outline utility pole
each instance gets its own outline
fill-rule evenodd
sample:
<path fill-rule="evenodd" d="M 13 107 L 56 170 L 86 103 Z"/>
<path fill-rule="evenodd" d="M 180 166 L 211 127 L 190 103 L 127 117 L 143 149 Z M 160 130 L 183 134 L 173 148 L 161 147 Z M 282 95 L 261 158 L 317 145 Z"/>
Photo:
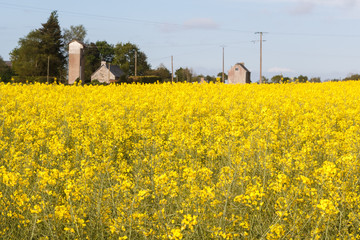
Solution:
<path fill-rule="evenodd" d="M 254 34 L 260 34 L 260 78 L 259 83 L 262 84 L 262 44 L 263 40 L 262 39 L 264 32 L 257 32 Z"/>
<path fill-rule="evenodd" d="M 137 52 L 135 49 L 135 78 L 137 75 Z"/>
<path fill-rule="evenodd" d="M 171 81 L 173 84 L 174 79 L 174 75 L 173 66 L 173 56 L 171 56 L 171 66 L 172 72 Z"/>
<path fill-rule="evenodd" d="M 49 62 L 50 56 L 48 55 L 47 69 L 47 83 L 49 83 Z"/>

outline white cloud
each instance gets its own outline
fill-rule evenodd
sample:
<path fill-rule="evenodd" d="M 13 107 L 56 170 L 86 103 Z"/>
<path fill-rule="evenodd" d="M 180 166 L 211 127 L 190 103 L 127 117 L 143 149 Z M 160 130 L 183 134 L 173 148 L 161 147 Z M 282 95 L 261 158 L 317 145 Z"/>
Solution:
<path fill-rule="evenodd" d="M 218 28 L 218 24 L 211 19 L 209 18 L 192 18 L 194 19 L 190 19 L 185 22 L 184 23 L 183 25 L 185 29 L 214 29 Z"/>
<path fill-rule="evenodd" d="M 278 67 L 271 67 L 273 68 L 269 68 L 268 71 L 270 73 L 291 73 L 296 71 L 293 70 L 288 68 Z"/>

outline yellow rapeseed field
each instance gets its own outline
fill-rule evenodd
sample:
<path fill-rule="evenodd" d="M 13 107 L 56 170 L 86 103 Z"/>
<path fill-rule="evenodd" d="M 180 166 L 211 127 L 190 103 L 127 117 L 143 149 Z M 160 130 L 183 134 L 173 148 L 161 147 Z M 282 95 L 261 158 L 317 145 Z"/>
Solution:
<path fill-rule="evenodd" d="M 82 86 L 0 84 L 0 239 L 336 239 L 360 239 L 360 82 L 349 82 L 310 84 L 235 85 L 215 84 L 177 84 Z"/>

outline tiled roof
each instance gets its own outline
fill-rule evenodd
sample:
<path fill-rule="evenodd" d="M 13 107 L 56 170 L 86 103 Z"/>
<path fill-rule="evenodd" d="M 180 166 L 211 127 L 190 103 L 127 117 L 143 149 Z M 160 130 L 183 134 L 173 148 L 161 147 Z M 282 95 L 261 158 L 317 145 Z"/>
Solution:
<path fill-rule="evenodd" d="M 115 77 L 119 77 L 123 75 L 123 71 L 121 70 L 119 66 L 115 65 L 110 65 L 110 71 L 113 75 L 114 74 Z"/>

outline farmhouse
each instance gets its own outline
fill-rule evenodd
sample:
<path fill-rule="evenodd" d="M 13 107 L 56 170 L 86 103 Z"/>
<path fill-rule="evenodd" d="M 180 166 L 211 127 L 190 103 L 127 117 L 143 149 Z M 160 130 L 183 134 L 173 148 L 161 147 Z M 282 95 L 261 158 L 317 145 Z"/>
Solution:
<path fill-rule="evenodd" d="M 123 71 L 121 70 L 119 66 L 115 65 L 111 65 L 106 63 L 105 61 L 101 61 L 101 65 L 91 76 L 91 81 L 95 81 L 96 80 L 102 83 L 110 83 L 117 82 L 120 78 L 120 77 L 124 75 Z"/>
<path fill-rule="evenodd" d="M 228 72 L 228 83 L 232 84 L 236 84 L 241 83 L 239 84 L 251 83 L 250 77 L 251 73 L 244 65 L 244 63 L 236 63 Z"/>

